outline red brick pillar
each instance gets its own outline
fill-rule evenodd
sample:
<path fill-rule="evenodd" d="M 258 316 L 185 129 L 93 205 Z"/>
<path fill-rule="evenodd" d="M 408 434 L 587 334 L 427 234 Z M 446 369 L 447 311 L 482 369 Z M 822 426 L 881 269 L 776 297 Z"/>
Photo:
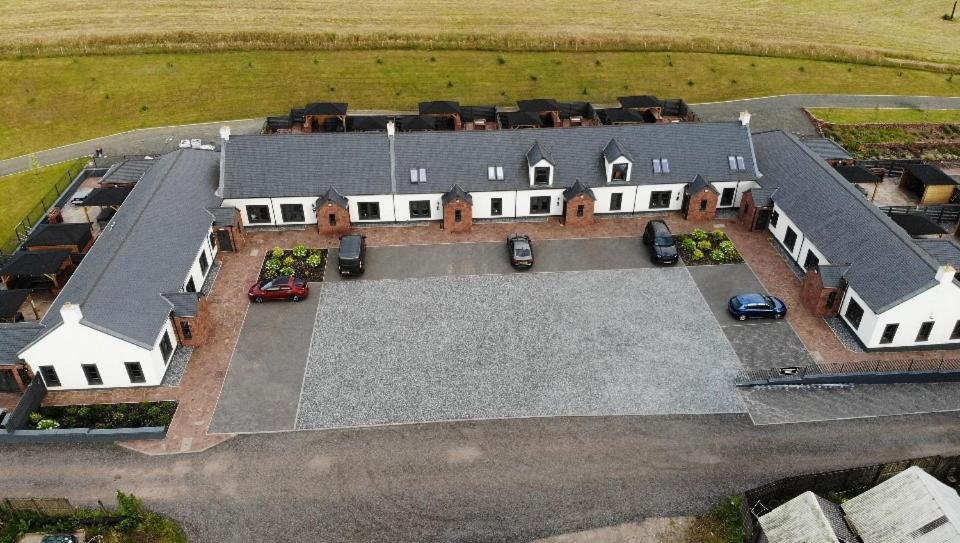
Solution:
<path fill-rule="evenodd" d="M 327 201 L 316 210 L 317 218 L 318 230 L 321 235 L 338 235 L 349 232 L 351 228 L 351 223 L 349 211 L 347 208 L 337 205 L 330 201 Z"/>
<path fill-rule="evenodd" d="M 840 307 L 843 296 L 842 288 L 824 288 L 821 275 L 816 269 L 810 269 L 805 276 L 801 288 L 801 303 L 814 315 L 820 317 L 825 317 L 836 316 L 839 312 Z"/>
<path fill-rule="evenodd" d="M 471 203 L 461 198 L 454 198 L 445 204 L 443 210 L 443 228 L 448 231 L 453 233 L 468 232 L 472 229 L 472 207 Z"/>
<path fill-rule="evenodd" d="M 571 227 L 577 227 L 589 225 L 595 223 L 594 208 L 594 200 L 586 194 L 581 194 L 564 202 L 564 225 Z"/>
<path fill-rule="evenodd" d="M 715 191 L 705 188 L 689 195 L 689 199 L 686 216 L 687 219 L 693 221 L 706 221 L 714 219 L 716 214 L 718 199 L 718 195 Z"/>

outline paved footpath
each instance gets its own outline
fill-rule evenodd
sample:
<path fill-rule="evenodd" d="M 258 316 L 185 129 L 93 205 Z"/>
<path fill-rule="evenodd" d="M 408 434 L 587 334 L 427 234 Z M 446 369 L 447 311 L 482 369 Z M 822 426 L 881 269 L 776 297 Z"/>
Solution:
<path fill-rule="evenodd" d="M 703 120 L 710 121 L 736 119 L 740 111 L 747 110 L 754 115 L 752 123 L 755 132 L 782 128 L 796 133 L 813 134 L 813 127 L 801 111 L 805 107 L 830 107 L 948 109 L 960 109 L 960 98 L 896 96 L 844 95 L 783 95 L 712 103 L 692 104 L 693 109 Z M 36 152 L 40 165 L 48 165 L 83 156 L 90 156 L 95 148 L 102 148 L 108 156 L 158 154 L 175 149 L 181 139 L 200 138 L 206 142 L 217 141 L 219 127 L 229 124 L 234 134 L 258 134 L 265 119 L 261 117 L 251 119 L 224 121 L 134 130 Z M 0 161 L 0 177 L 30 168 L 30 154 Z M 358 113 L 384 114 L 388 111 L 354 111 Z"/>

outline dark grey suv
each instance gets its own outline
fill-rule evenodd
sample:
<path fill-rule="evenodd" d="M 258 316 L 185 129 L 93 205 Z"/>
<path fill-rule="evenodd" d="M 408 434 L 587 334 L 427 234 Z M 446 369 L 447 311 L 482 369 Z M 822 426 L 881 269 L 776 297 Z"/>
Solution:
<path fill-rule="evenodd" d="M 679 254 L 675 239 L 672 233 L 664 221 L 658 220 L 652 220 L 647 223 L 643 236 L 643 240 L 650 250 L 651 258 L 657 263 L 671 265 L 676 264 L 679 259 Z"/>
<path fill-rule="evenodd" d="M 529 236 L 521 234 L 515 234 L 508 237 L 507 242 L 507 249 L 511 265 L 515 268 L 529 268 L 533 266 L 534 262 L 534 258 L 532 242 Z"/>
<path fill-rule="evenodd" d="M 338 257 L 338 270 L 341 275 L 361 275 L 364 270 L 364 263 L 366 247 L 365 236 L 357 235 L 347 235 L 340 237 L 340 245 Z"/>

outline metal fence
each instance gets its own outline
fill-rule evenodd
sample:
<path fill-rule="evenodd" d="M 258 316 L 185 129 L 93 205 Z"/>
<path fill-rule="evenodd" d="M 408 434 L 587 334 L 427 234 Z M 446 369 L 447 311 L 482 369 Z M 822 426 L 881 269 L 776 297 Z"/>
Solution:
<path fill-rule="evenodd" d="M 943 482 L 953 487 L 957 487 L 960 476 L 960 456 L 945 457 L 933 456 L 845 469 L 795 476 L 778 480 L 747 491 L 743 495 L 740 514 L 749 541 L 756 541 L 760 532 L 758 517 L 807 491 L 811 491 L 824 497 L 834 494 L 858 494 L 913 466 L 918 466 Z"/>
<path fill-rule="evenodd" d="M 872 383 L 892 382 L 921 382 L 955 380 L 960 380 L 960 359 L 933 358 L 929 359 L 904 359 L 821 363 L 808 366 L 772 368 L 773 369 L 741 371 L 734 382 L 741 387 L 772 385 Z"/>
<path fill-rule="evenodd" d="M 943 205 L 919 206 L 881 206 L 880 209 L 885 213 L 889 215 L 920 215 L 938 223 L 955 223 L 960 222 L 960 204 L 945 204 Z"/>

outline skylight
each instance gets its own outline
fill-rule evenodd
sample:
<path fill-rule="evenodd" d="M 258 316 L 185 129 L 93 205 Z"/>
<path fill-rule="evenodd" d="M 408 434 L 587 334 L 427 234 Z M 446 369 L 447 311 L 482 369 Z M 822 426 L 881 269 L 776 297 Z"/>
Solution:
<path fill-rule="evenodd" d="M 422 183 L 426 182 L 426 168 L 410 168 L 410 183 Z"/>
<path fill-rule="evenodd" d="M 497 180 L 501 181 L 504 180 L 504 171 L 502 166 L 488 166 L 488 180 L 492 181 Z"/>
<path fill-rule="evenodd" d="M 670 168 L 668 159 L 662 158 L 658 159 L 652 159 L 653 169 L 654 173 L 670 173 Z"/>

